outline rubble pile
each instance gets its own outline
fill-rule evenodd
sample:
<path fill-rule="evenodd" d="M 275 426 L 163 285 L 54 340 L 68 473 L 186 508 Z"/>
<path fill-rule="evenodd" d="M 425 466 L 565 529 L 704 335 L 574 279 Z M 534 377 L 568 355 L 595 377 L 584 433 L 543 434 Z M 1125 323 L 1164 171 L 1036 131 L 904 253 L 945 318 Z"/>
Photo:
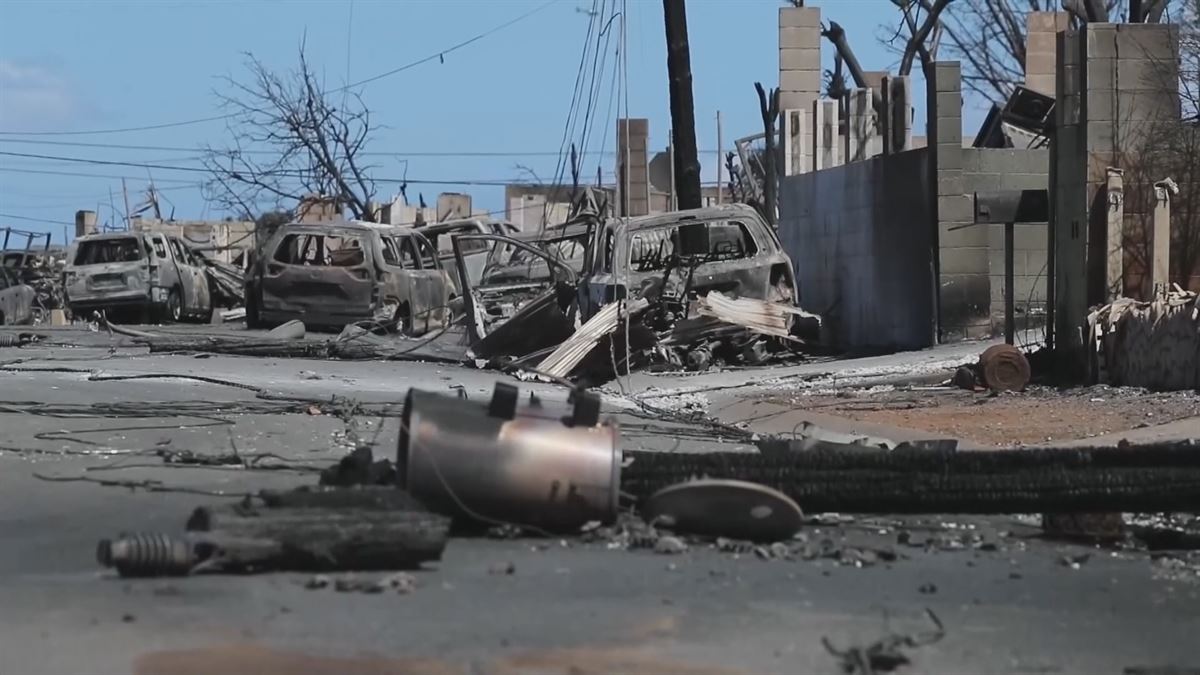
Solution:
<path fill-rule="evenodd" d="M 1089 365 L 1093 382 L 1162 390 L 1200 389 L 1200 295 L 1176 287 L 1171 291 L 1163 294 L 1150 302 L 1141 302 L 1124 297 L 1090 313 L 1085 334 L 1091 336 Z"/>

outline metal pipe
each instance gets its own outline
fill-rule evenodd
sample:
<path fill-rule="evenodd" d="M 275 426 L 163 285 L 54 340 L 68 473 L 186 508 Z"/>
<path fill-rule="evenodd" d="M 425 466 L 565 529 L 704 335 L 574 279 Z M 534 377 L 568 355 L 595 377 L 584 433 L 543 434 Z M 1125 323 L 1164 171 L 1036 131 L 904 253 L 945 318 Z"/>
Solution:
<path fill-rule="evenodd" d="M 1014 222 L 1005 222 L 1004 229 L 1005 260 L 1004 265 L 1005 280 L 1004 297 L 1005 321 L 1005 342 L 1009 345 L 1014 344 L 1015 331 L 1014 306 Z"/>

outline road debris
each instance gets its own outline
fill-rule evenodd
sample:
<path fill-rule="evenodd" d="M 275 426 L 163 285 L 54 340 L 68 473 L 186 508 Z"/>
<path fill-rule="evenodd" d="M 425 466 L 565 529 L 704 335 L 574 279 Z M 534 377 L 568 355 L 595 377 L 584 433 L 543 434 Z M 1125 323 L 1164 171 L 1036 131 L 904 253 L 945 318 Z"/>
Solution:
<path fill-rule="evenodd" d="M 682 539 L 672 536 L 661 536 L 655 543 L 653 549 L 655 553 L 672 555 L 673 554 L 679 554 L 687 551 L 688 546 Z"/>
<path fill-rule="evenodd" d="M 643 515 L 649 520 L 673 531 L 687 534 L 764 542 L 775 542 L 792 537 L 801 527 L 803 516 L 800 509 L 793 500 L 775 490 L 751 483 L 732 480 L 705 479 L 686 482 L 665 488 L 650 496 L 643 507 Z"/>
<path fill-rule="evenodd" d="M 1130 448 L 1093 447 L 953 452 L 910 447 L 891 449 L 856 448 L 853 452 L 826 450 L 791 452 L 765 451 L 782 447 L 779 439 L 760 440 L 764 452 L 663 453 L 626 451 L 620 489 L 642 500 L 662 489 L 697 476 L 721 477 L 752 482 L 779 490 L 809 512 L 880 513 L 1012 513 L 1124 511 L 1139 512 L 1189 510 L 1200 501 L 1200 453 L 1192 440 L 1148 444 Z"/>
<path fill-rule="evenodd" d="M 616 517 L 621 465 L 616 423 L 610 420 L 600 421 L 600 398 L 588 392 L 576 391 L 569 406 L 557 406 L 535 399 L 521 404 L 516 386 L 497 382 L 490 402 L 463 400 L 458 397 L 412 389 L 407 395 L 397 456 L 398 484 L 435 510 L 462 518 L 493 524 L 507 523 L 553 530 L 574 531 L 591 520 L 610 522 Z"/>
<path fill-rule="evenodd" d="M 829 653 L 838 658 L 842 672 L 848 675 L 870 675 L 891 672 L 902 666 L 911 665 L 911 660 L 903 650 L 919 648 L 934 644 L 944 637 L 945 631 L 941 621 L 932 610 L 926 609 L 926 613 L 935 628 L 933 631 L 915 634 L 891 634 L 866 646 L 853 646 L 843 649 L 836 648 L 827 637 L 822 637 L 822 644 Z"/>

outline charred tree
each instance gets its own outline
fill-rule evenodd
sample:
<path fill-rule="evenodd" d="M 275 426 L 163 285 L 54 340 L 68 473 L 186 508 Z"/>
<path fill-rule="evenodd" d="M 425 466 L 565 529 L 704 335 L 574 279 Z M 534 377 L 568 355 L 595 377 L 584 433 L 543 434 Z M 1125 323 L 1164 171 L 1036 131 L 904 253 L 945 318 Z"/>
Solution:
<path fill-rule="evenodd" d="M 768 93 L 761 84 L 756 82 L 755 87 L 758 94 L 764 129 L 765 154 L 764 160 L 763 201 L 761 210 L 768 224 L 775 226 L 777 219 L 777 206 L 778 170 L 776 139 L 777 135 L 776 127 L 780 112 L 780 91 L 777 87 Z"/>

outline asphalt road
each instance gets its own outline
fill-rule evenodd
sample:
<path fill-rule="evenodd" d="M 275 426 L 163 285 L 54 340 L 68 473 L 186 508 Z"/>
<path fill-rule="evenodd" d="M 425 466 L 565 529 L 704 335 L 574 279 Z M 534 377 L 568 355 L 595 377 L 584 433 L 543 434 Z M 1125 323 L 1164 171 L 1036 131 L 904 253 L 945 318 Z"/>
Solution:
<path fill-rule="evenodd" d="M 129 348 L 109 349 L 93 334 L 91 346 L 0 350 L 0 532 L 0 673 L 74 673 L 440 673 L 837 673 L 840 665 L 821 643 L 864 645 L 891 633 L 931 630 L 926 607 L 943 621 L 946 636 L 935 644 L 907 650 L 914 673 L 1121 673 L 1127 666 L 1200 666 L 1200 576 L 1140 553 L 1107 551 L 1045 541 L 1022 518 L 932 519 L 903 528 L 882 521 L 808 526 L 803 535 L 836 551 L 894 549 L 897 560 L 857 566 L 853 557 L 774 561 L 697 546 L 676 556 L 574 541 L 455 539 L 441 562 L 416 573 L 417 589 L 408 595 L 347 593 L 303 588 L 307 575 L 202 576 L 183 579 L 125 581 L 99 569 L 93 558 L 97 540 L 125 530 L 179 531 L 192 508 L 221 497 L 43 480 L 36 477 L 162 481 L 163 486 L 230 493 L 314 483 L 317 477 L 303 467 L 324 467 L 345 452 L 347 425 L 331 414 L 312 414 L 299 399 L 330 400 L 336 395 L 374 403 L 400 402 L 410 386 L 487 396 L 497 376 L 487 371 L 428 363 L 375 363 L 146 355 Z M 301 470 L 261 471 L 166 468 L 153 453 L 165 449 L 227 454 L 235 446 L 240 453 L 276 453 Z M 679 445 L 671 427 L 623 415 L 630 446 L 669 450 Z M 361 416 L 351 430 L 387 455 L 395 445 L 395 420 Z M 809 371 L 761 373 L 763 382 L 863 367 L 904 370 L 902 357 L 894 363 L 814 364 Z M 743 371 L 734 380 L 665 378 L 636 383 L 674 391 L 683 386 L 724 387 L 756 379 Z M 900 545 L 897 532 L 967 543 L 962 547 Z M 147 418 L 105 417 L 97 402 L 111 410 L 142 409 Z M 547 399 L 564 395 L 552 385 L 521 383 Z M 908 358 L 933 363 L 956 355 L 930 352 Z M 613 399 L 609 410 L 620 413 L 628 404 Z M 165 402 L 174 409 L 163 417 L 154 409 Z M 715 442 L 682 449 L 730 446 Z M 113 379 L 149 374 L 155 379 Z"/>

